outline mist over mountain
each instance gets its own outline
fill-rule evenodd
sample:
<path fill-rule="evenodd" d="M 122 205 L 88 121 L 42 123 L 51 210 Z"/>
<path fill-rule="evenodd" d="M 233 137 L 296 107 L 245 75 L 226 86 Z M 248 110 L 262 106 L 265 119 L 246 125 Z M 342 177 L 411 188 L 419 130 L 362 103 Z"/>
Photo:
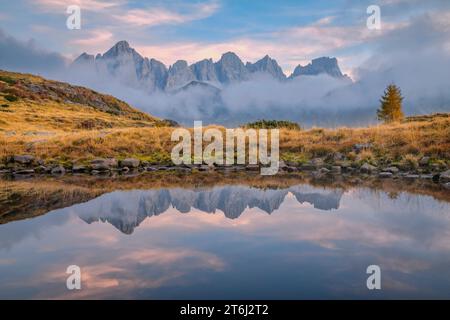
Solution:
<path fill-rule="evenodd" d="M 413 17 L 405 24 L 387 32 L 368 45 L 372 54 L 351 71 L 353 80 L 344 75 L 339 66 L 339 57 L 317 57 L 307 64 L 297 66 L 291 74 L 285 74 L 276 60 L 267 55 L 254 62 L 243 62 L 236 53 L 228 52 L 215 62 L 209 57 L 191 64 L 184 60 L 181 52 L 178 61 L 169 66 L 151 57 L 144 57 L 125 41 L 121 41 L 102 54 L 82 54 L 74 61 L 69 61 L 63 56 L 40 48 L 36 43 L 22 42 L 0 32 L 0 68 L 15 71 L 37 73 L 50 78 L 89 87 L 98 91 L 111 94 L 150 114 L 175 120 L 190 127 L 194 120 L 202 120 L 204 124 L 215 123 L 227 126 L 233 126 L 260 119 L 271 119 L 295 121 L 306 127 L 315 125 L 333 127 L 342 125 L 355 126 L 376 123 L 376 110 L 379 106 L 379 99 L 387 85 L 394 83 L 400 87 L 405 98 L 403 105 L 405 115 L 450 111 L 450 76 L 450 53 L 448 43 L 450 32 L 446 16 L 424 14 Z M 298 43 L 298 53 L 302 53 L 302 45 Z"/>
<path fill-rule="evenodd" d="M 298 65 L 294 72 L 288 78 L 276 61 L 267 55 L 254 63 L 247 62 L 245 66 L 241 59 L 233 52 L 224 53 L 218 62 L 214 62 L 210 59 L 205 59 L 190 65 L 184 60 L 178 60 L 172 65 L 168 67 L 161 62 L 154 59 L 149 59 L 142 56 L 125 41 L 120 41 L 103 54 L 94 55 L 83 53 L 70 65 L 71 72 L 89 74 L 94 77 L 108 77 L 128 87 L 141 90 L 149 94 L 159 91 L 173 92 L 183 88 L 192 82 L 208 84 L 220 88 L 232 84 L 247 81 L 265 76 L 281 81 L 302 76 L 328 75 L 338 79 L 347 78 L 341 72 L 336 58 L 322 57 L 314 60 L 309 64 L 305 66 Z"/>

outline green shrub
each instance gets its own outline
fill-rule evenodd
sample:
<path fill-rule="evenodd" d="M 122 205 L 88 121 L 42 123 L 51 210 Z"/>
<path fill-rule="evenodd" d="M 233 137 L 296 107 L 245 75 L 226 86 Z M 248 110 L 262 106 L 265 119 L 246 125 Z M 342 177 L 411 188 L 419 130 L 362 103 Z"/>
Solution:
<path fill-rule="evenodd" d="M 9 85 L 13 85 L 17 83 L 17 81 L 10 77 L 6 76 L 1 76 L 0 74 L 0 81 L 2 81 L 9 84 Z"/>
<path fill-rule="evenodd" d="M 301 130 L 301 127 L 296 123 L 291 121 L 281 120 L 259 120 L 257 121 L 248 123 L 242 127 L 248 128 L 259 129 L 275 129 L 284 128 L 294 130 Z"/>
<path fill-rule="evenodd" d="M 14 102 L 18 100 L 18 97 L 13 95 L 7 94 L 9 95 L 5 95 L 4 98 L 10 102 Z"/>

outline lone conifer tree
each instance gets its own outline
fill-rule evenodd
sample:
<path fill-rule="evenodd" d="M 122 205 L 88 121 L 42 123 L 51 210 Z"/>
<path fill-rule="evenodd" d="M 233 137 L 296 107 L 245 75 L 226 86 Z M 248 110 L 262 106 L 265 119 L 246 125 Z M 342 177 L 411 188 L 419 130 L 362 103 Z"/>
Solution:
<path fill-rule="evenodd" d="M 399 121 L 403 119 L 404 115 L 402 111 L 402 104 L 403 98 L 401 94 L 400 88 L 394 84 L 390 84 L 386 89 L 380 101 L 381 105 L 380 109 L 377 110 L 378 119 L 383 121 L 387 123 L 392 122 Z"/>

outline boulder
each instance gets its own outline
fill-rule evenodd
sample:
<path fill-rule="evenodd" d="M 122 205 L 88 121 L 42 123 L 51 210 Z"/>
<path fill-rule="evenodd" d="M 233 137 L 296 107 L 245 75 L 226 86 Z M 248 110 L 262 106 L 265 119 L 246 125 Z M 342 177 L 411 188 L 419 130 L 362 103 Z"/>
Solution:
<path fill-rule="evenodd" d="M 260 170 L 259 165 L 253 164 L 250 164 L 246 165 L 245 169 L 248 171 L 258 171 Z"/>
<path fill-rule="evenodd" d="M 34 174 L 35 171 L 32 169 L 25 169 L 23 170 L 19 170 L 14 172 L 14 174 L 22 175 L 33 174 Z"/>
<path fill-rule="evenodd" d="M 135 168 L 139 167 L 140 163 L 140 160 L 133 158 L 129 158 L 122 160 L 120 163 L 121 167 Z"/>
<path fill-rule="evenodd" d="M 393 174 L 397 174 L 399 171 L 400 170 L 396 167 L 394 166 L 390 166 L 392 167 L 389 167 L 383 170 L 386 172 L 389 172 Z"/>
<path fill-rule="evenodd" d="M 428 165 L 429 161 L 430 161 L 430 157 L 426 156 L 422 157 L 419 161 L 419 165 L 424 166 Z"/>
<path fill-rule="evenodd" d="M 342 166 L 332 166 L 331 168 L 331 172 L 334 174 L 340 174 L 342 170 L 341 167 Z"/>
<path fill-rule="evenodd" d="M 84 172 L 88 169 L 85 166 L 81 165 L 73 165 L 72 170 L 74 172 Z"/>
<path fill-rule="evenodd" d="M 310 164 L 316 167 L 316 168 L 324 165 L 324 160 L 321 158 L 315 158 L 310 161 Z"/>
<path fill-rule="evenodd" d="M 39 166 L 34 169 L 36 171 L 34 172 L 40 173 L 44 173 L 48 171 L 48 168 L 42 165 Z"/>
<path fill-rule="evenodd" d="M 319 169 L 319 173 L 324 174 L 326 174 L 330 172 L 330 170 L 324 167 Z"/>
<path fill-rule="evenodd" d="M 112 158 L 106 159 L 99 158 L 91 161 L 91 165 L 93 170 L 100 171 L 105 171 L 110 170 L 118 166 L 118 163 L 116 159 Z"/>
<path fill-rule="evenodd" d="M 13 162 L 16 162 L 22 164 L 29 164 L 33 162 L 34 158 L 33 156 L 29 155 L 14 155 L 12 158 Z"/>
<path fill-rule="evenodd" d="M 303 164 L 300 166 L 300 170 L 308 171 L 315 170 L 315 166 L 309 163 L 307 164 Z"/>
<path fill-rule="evenodd" d="M 442 182 L 447 183 L 445 182 L 450 182 L 450 170 L 448 170 L 446 171 L 441 173 L 439 177 L 439 181 Z"/>
<path fill-rule="evenodd" d="M 376 167 L 371 165 L 368 163 L 364 163 L 360 168 L 360 172 L 365 173 L 371 173 L 377 170 L 377 168 Z"/>
<path fill-rule="evenodd" d="M 53 168 L 52 167 L 51 174 L 64 174 L 65 172 L 65 168 L 63 166 L 59 165 L 57 166 Z"/>
<path fill-rule="evenodd" d="M 390 172 L 380 172 L 379 175 L 380 178 L 390 178 L 394 175 Z"/>

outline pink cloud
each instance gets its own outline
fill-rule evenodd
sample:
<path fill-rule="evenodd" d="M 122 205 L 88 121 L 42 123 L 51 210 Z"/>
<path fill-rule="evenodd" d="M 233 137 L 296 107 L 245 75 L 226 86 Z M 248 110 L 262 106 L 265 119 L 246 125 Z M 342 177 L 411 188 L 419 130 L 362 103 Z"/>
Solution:
<path fill-rule="evenodd" d="M 117 14 L 113 15 L 114 18 L 128 25 L 135 26 L 152 26 L 166 24 L 179 24 L 187 22 L 206 18 L 214 14 L 219 8 L 218 2 L 214 1 L 213 2 L 198 4 L 190 7 L 190 13 L 183 14 L 163 8 L 135 9 L 129 10 L 122 14 Z"/>

